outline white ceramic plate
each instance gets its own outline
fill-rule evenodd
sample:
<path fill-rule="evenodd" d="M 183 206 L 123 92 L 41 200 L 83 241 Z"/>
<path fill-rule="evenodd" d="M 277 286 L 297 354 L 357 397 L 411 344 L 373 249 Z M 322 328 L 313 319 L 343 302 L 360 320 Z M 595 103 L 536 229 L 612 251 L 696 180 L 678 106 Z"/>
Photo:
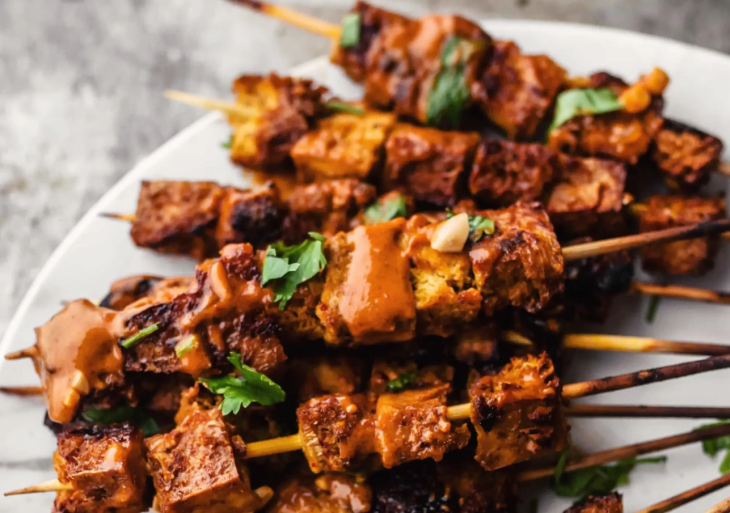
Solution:
<path fill-rule="evenodd" d="M 187 259 L 162 256 L 133 247 L 127 225 L 98 217 L 99 212 L 133 212 L 141 179 L 213 180 L 245 187 L 248 181 L 230 162 L 220 143 L 228 139 L 230 129 L 221 116 L 212 113 L 182 132 L 131 171 L 98 202 L 75 227 L 49 260 L 24 298 L 0 346 L 0 355 L 34 343 L 34 327 L 41 325 L 61 308 L 61 301 L 77 298 L 103 298 L 110 284 L 119 277 L 136 274 L 178 275 L 192 271 L 194 263 Z M 496 38 L 516 40 L 527 53 L 547 53 L 574 75 L 606 70 L 632 81 L 655 65 L 663 67 L 673 79 L 666 97 L 668 115 L 730 140 L 730 121 L 727 85 L 730 81 L 730 57 L 667 40 L 614 30 L 569 24 L 494 20 L 484 24 Z M 40 399 L 0 396 L 0 492 L 56 477 L 50 463 L 56 440 L 42 424 L 44 409 Z M 645 323 L 646 299 L 622 296 L 616 303 L 612 319 L 599 329 L 609 333 L 644 335 L 673 339 L 725 343 L 730 330 L 729 307 L 663 300 L 653 325 Z M 628 513 L 717 477 L 719 461 L 709 461 L 697 444 L 665 452 L 670 458 L 666 465 L 640 468 L 633 474 L 631 486 L 622 488 Z M 593 401 L 622 404 L 730 406 L 727 391 L 729 370 L 597 397 Z M 576 420 L 573 424 L 573 442 L 585 450 L 599 450 L 687 431 L 701 422 L 688 420 Z M 574 355 L 569 381 L 616 374 L 688 360 L 680 357 L 582 352 Z M 344 97 L 356 99 L 362 91 L 322 57 L 296 69 L 293 73 L 317 79 Z M 36 513 L 51 511 L 52 494 L 0 498 L 0 513 L 22 511 Z M 38 384 L 29 361 L 1 363 L 0 385 Z M 692 284 L 730 291 L 730 269 L 727 252 L 722 251 L 718 270 Z M 539 487 L 527 493 L 540 493 L 540 513 L 558 513 L 571 503 Z M 730 487 L 678 511 L 701 512 L 730 494 Z"/>

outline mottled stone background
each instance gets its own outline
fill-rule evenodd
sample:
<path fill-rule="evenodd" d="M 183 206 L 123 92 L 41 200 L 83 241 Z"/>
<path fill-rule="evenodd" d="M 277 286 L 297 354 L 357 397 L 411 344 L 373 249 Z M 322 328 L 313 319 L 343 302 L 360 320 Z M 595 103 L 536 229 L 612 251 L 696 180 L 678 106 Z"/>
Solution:
<path fill-rule="evenodd" d="M 244 72 L 283 71 L 327 51 L 328 42 L 219 0 L 0 0 L 0 278 L 0 336 L 38 270 L 82 214 L 114 183 L 138 161 L 199 116 L 200 112 L 165 100 L 160 93 L 166 87 L 213 95 L 225 94 L 234 75 Z M 562 20 L 619 27 L 673 38 L 724 51 L 730 51 L 730 1 L 716 0 L 391 0 L 380 4 L 404 13 L 419 14 L 435 10 L 457 12 L 472 17 L 508 17 Z M 348 8 L 350 0 L 289 1 L 284 3 L 335 22 Z"/>

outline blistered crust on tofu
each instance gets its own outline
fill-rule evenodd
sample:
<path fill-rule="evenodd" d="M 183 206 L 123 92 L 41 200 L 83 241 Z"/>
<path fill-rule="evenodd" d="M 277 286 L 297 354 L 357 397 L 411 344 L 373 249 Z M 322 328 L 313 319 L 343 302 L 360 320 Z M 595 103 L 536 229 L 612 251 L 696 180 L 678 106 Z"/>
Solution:
<path fill-rule="evenodd" d="M 320 476 L 300 476 L 287 480 L 277 489 L 275 502 L 266 510 L 270 513 L 365 513 L 371 510 L 372 492 L 369 486 L 361 476 L 333 473 L 326 473 Z"/>
<path fill-rule="evenodd" d="M 272 184 L 254 190 L 241 190 L 229 187 L 220 207 L 220 217 L 216 230 L 215 237 L 219 248 L 232 243 L 248 243 L 256 247 L 262 247 L 281 238 L 283 223 L 288 214 L 288 208 L 285 202 L 281 199 L 278 188 Z"/>
<path fill-rule="evenodd" d="M 569 509 L 564 513 L 624 513 L 622 501 L 622 496 L 616 492 L 599 496 L 590 495 Z"/>
<path fill-rule="evenodd" d="M 494 470 L 562 450 L 566 446 L 568 428 L 561 413 L 560 394 L 560 385 L 551 361 L 544 352 L 540 357 L 529 355 L 523 358 L 515 358 L 496 375 L 483 377 L 472 385 L 469 391 L 472 407 L 472 422 L 477 434 L 477 446 L 476 459 L 485 470 Z"/>

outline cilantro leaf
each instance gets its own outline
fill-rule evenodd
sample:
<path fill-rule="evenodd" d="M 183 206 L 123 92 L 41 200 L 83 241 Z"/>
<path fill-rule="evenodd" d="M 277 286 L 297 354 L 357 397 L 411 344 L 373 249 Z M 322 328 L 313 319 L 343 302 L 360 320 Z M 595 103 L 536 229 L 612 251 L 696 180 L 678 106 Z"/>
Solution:
<path fill-rule="evenodd" d="M 159 325 L 156 323 L 152 325 L 140 330 L 134 335 L 120 342 L 121 346 L 128 349 L 135 345 L 143 338 L 153 333 L 159 329 Z"/>
<path fill-rule="evenodd" d="M 730 473 L 730 445 L 730 435 L 725 435 L 713 439 L 703 440 L 702 443 L 703 452 L 709 456 L 714 458 L 718 453 L 724 450 L 728 450 L 725 455 L 719 469 L 722 474 Z M 698 430 L 723 425 L 727 425 L 730 421 L 719 421 L 719 422 L 703 425 L 694 430 Z"/>
<path fill-rule="evenodd" d="M 654 320 L 656 315 L 661 298 L 660 296 L 651 296 L 648 308 L 646 314 L 645 318 L 646 322 L 651 324 Z"/>
<path fill-rule="evenodd" d="M 159 433 L 160 429 L 154 418 L 143 411 L 126 404 L 117 407 L 106 409 L 88 408 L 82 413 L 82 417 L 89 422 L 96 424 L 106 425 L 126 422 L 130 422 L 142 430 L 144 436 L 148 437 Z"/>
<path fill-rule="evenodd" d="M 399 195 L 381 204 L 378 200 L 367 207 L 364 212 L 365 220 L 366 224 L 376 224 L 389 221 L 401 217 L 406 217 L 408 213 L 408 208 L 404 197 Z"/>
<path fill-rule="evenodd" d="M 417 374 L 413 372 L 407 372 L 401 374 L 395 378 L 387 382 L 386 387 L 387 392 L 399 392 L 404 390 L 416 381 L 417 377 Z"/>
<path fill-rule="evenodd" d="M 447 127 L 457 127 L 460 123 L 462 115 L 472 97 L 466 79 L 466 64 L 473 53 L 477 50 L 478 46 L 474 43 L 458 37 L 452 37 L 445 42 L 441 55 L 442 67 L 434 82 L 434 86 L 428 98 L 426 119 L 428 125 Z"/>
<path fill-rule="evenodd" d="M 475 243 L 482 239 L 486 235 L 492 235 L 495 231 L 495 225 L 494 221 L 479 215 L 468 215 L 469 227 L 469 239 Z M 452 210 L 448 210 L 446 218 L 449 219 L 455 215 Z"/>
<path fill-rule="evenodd" d="M 266 253 L 262 271 L 262 286 L 270 283 L 275 295 L 274 301 L 279 303 L 279 308 L 283 310 L 287 302 L 293 295 L 298 285 L 307 281 L 324 269 L 327 263 L 323 250 L 325 238 L 316 232 L 309 232 L 310 239 L 298 245 L 292 246 L 286 246 L 281 243 L 276 243 L 269 246 Z"/>
<path fill-rule="evenodd" d="M 667 458 L 663 456 L 650 458 L 634 458 L 621 460 L 613 465 L 600 465 L 565 473 L 568 451 L 567 449 L 562 452 L 554 473 L 553 488 L 557 495 L 565 497 L 583 497 L 593 494 L 599 495 L 609 493 L 617 487 L 629 483 L 629 475 L 636 466 L 642 464 L 657 464 L 665 462 Z"/>
<path fill-rule="evenodd" d="M 343 112 L 360 116 L 363 116 L 367 113 L 364 109 L 347 103 L 335 100 L 329 100 L 324 105 L 328 110 Z"/>
<path fill-rule="evenodd" d="M 617 95 L 612 90 L 607 88 L 595 89 L 585 88 L 587 89 L 574 89 L 562 92 L 558 96 L 556 101 L 555 114 L 553 121 L 548 129 L 548 133 L 561 126 L 572 118 L 582 115 L 599 114 L 608 113 L 624 109 L 623 103 L 619 102 Z"/>
<path fill-rule="evenodd" d="M 230 375 L 214 378 L 198 378 L 200 382 L 213 393 L 225 396 L 219 407 L 224 415 L 239 413 L 241 407 L 246 408 L 254 402 L 267 406 L 282 402 L 285 398 L 285 393 L 281 387 L 269 378 L 242 363 L 240 353 L 230 353 L 228 360 L 240 374 L 240 377 Z"/>
<path fill-rule="evenodd" d="M 361 15 L 358 13 L 349 13 L 343 17 L 341 24 L 342 28 L 341 27 L 340 48 L 348 48 L 356 45 L 359 43 L 361 35 Z"/>
<path fill-rule="evenodd" d="M 233 144 L 234 137 L 235 136 L 231 135 L 228 141 L 221 143 L 221 147 L 225 149 L 231 149 Z"/>

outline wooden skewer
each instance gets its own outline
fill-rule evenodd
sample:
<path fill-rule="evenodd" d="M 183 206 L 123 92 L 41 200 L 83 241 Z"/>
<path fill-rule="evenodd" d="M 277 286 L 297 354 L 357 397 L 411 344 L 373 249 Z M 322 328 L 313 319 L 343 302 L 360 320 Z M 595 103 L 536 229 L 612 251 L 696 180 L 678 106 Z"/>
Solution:
<path fill-rule="evenodd" d="M 5 357 L 6 360 L 15 360 L 27 358 L 33 358 L 38 356 L 38 351 L 36 345 L 14 352 L 6 354 Z"/>
<path fill-rule="evenodd" d="M 201 107 L 210 110 L 219 111 L 229 115 L 249 118 L 257 115 L 256 111 L 245 107 L 239 104 L 220 100 L 207 98 L 179 91 L 168 90 L 163 93 L 167 98 L 191 105 Z"/>
<path fill-rule="evenodd" d="M 641 215 L 647 211 L 648 207 L 647 205 L 640 203 L 630 203 L 628 208 L 631 214 L 637 217 L 641 217 Z M 725 240 L 730 240 L 730 232 L 726 233 L 721 233 L 720 237 Z M 727 167 L 730 171 L 730 163 L 723 163 Z M 727 175 L 730 176 L 730 174 Z"/>
<path fill-rule="evenodd" d="M 730 419 L 730 408 L 716 407 L 695 407 L 673 406 L 615 405 L 589 404 L 576 404 L 565 408 L 566 415 L 573 417 L 612 418 L 620 417 L 633 418 L 687 418 Z"/>
<path fill-rule="evenodd" d="M 341 31 L 339 26 L 310 16 L 288 8 L 267 3 L 256 0 L 230 0 L 231 2 L 268 15 L 274 18 L 281 20 L 315 34 L 334 40 L 340 40 Z"/>
<path fill-rule="evenodd" d="M 698 499 L 715 491 L 730 485 L 730 472 L 710 482 L 701 485 L 641 510 L 635 513 L 666 513 L 692 501 Z"/>
<path fill-rule="evenodd" d="M 730 498 L 728 498 L 715 506 L 706 512 L 707 513 L 729 513 L 730 511 Z"/>
<path fill-rule="evenodd" d="M 27 396 L 42 395 L 44 391 L 43 387 L 39 386 L 20 386 L 16 387 L 0 387 L 0 392 L 7 394 L 21 396 Z"/>
<path fill-rule="evenodd" d="M 608 450 L 580 457 L 568 462 L 565 468 L 565 472 L 570 472 L 628 458 L 632 458 L 651 453 L 677 447 L 696 442 L 725 436 L 730 434 L 730 425 L 720 425 L 696 430 L 685 433 L 641 443 Z M 541 469 L 531 470 L 520 473 L 517 477 L 518 481 L 523 482 L 530 481 L 554 475 L 555 466 Z"/>
<path fill-rule="evenodd" d="M 103 212 L 99 214 L 102 217 L 133 223 L 136 221 L 136 214 L 129 214 L 109 213 L 105 213 Z"/>
<path fill-rule="evenodd" d="M 4 493 L 4 496 L 50 492 L 67 491 L 73 490 L 73 486 L 69 483 L 61 483 L 58 479 L 55 479 L 29 486 L 21 489 Z"/>
<path fill-rule="evenodd" d="M 603 351 L 624 352 L 637 352 L 683 354 L 706 356 L 713 356 L 730 354 L 730 346 L 706 343 L 672 341 L 643 337 L 635 337 L 614 335 L 592 334 L 566 334 L 563 338 L 563 348 Z M 507 329 L 499 335 L 501 339 L 514 344 L 529 346 L 534 345 L 531 340 L 516 332 Z"/>
<path fill-rule="evenodd" d="M 630 292 L 660 297 L 683 299 L 709 303 L 730 305 L 730 294 L 723 292 L 698 288 L 688 287 L 677 285 L 662 285 L 645 282 L 632 282 Z"/>

